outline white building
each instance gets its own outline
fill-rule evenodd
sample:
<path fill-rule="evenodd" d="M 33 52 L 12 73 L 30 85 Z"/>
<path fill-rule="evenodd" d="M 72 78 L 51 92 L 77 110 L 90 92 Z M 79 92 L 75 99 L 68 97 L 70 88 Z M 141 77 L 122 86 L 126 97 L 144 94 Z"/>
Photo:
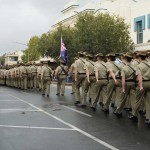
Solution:
<path fill-rule="evenodd" d="M 23 52 L 21 51 L 15 51 L 17 52 L 5 54 L 5 65 L 9 65 L 7 66 L 12 65 L 17 64 L 17 63 L 22 61 L 21 56 L 22 58 Z"/>
<path fill-rule="evenodd" d="M 77 16 L 82 13 L 89 12 L 95 13 L 95 14 L 100 12 L 104 13 L 108 12 L 112 14 L 118 15 L 125 18 L 126 22 L 130 25 L 130 31 L 131 37 L 133 41 L 135 44 L 135 50 L 150 50 L 150 40 L 150 0 L 99 0 L 99 2 L 91 2 L 82 7 L 80 7 L 77 1 L 78 0 L 70 0 L 67 5 L 66 5 L 62 11 L 62 18 L 61 18 L 52 26 L 55 30 L 56 29 L 60 23 L 67 26 L 73 27 L 76 21 Z"/>

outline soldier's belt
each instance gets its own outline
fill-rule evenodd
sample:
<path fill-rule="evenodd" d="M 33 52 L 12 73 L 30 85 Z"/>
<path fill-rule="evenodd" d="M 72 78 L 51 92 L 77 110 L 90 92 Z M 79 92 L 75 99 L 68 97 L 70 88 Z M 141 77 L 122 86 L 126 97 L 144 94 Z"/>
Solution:
<path fill-rule="evenodd" d="M 91 76 L 95 76 L 95 74 L 90 74 L 92 75 L 88 75 Z"/>
<path fill-rule="evenodd" d="M 116 77 L 116 79 L 121 79 L 121 77 Z M 111 76 L 109 79 L 113 79 Z"/>
<path fill-rule="evenodd" d="M 147 82 L 150 81 L 150 80 L 143 80 L 143 82 Z"/>
<path fill-rule="evenodd" d="M 124 80 L 127 82 L 134 82 L 136 81 L 132 79 L 130 80 Z"/>
<path fill-rule="evenodd" d="M 87 73 L 77 73 L 80 75 L 85 75 Z"/>
<path fill-rule="evenodd" d="M 106 78 L 100 78 L 97 80 L 109 80 Z"/>
<path fill-rule="evenodd" d="M 45 77 L 52 77 L 50 76 L 42 76 Z"/>

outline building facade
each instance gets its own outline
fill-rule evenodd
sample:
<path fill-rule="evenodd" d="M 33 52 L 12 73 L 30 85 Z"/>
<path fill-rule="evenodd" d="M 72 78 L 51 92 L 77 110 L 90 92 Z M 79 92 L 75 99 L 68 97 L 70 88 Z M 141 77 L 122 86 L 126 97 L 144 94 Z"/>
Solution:
<path fill-rule="evenodd" d="M 96 15 L 98 13 L 108 13 L 118 15 L 121 17 L 125 18 L 126 23 L 129 24 L 130 28 L 130 34 L 132 39 L 134 43 L 135 50 L 150 50 L 150 1 L 148 0 L 99 0 L 99 2 L 92 2 L 88 3 L 84 6 L 80 7 L 77 0 L 71 0 L 67 4 L 62 11 L 62 17 L 52 26 L 55 30 L 59 25 L 60 24 L 64 24 L 62 25 L 73 27 L 75 23 L 78 16 L 79 15 L 88 12 L 90 12 Z"/>
<path fill-rule="evenodd" d="M 17 64 L 17 63 L 22 61 L 21 56 L 22 58 L 23 52 L 21 51 L 17 51 L 13 53 L 9 53 L 4 55 L 5 59 L 5 65 L 11 66 L 12 65 Z"/>

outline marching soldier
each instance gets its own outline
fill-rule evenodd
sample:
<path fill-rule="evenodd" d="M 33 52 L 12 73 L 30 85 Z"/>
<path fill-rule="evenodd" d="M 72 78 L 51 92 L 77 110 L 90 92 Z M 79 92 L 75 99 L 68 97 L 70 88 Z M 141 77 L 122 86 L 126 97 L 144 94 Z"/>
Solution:
<path fill-rule="evenodd" d="M 108 66 L 109 77 L 109 81 L 107 87 L 107 97 L 108 98 L 104 99 L 104 105 L 102 109 L 104 112 L 108 112 L 109 110 L 109 105 L 112 97 L 113 91 L 116 91 L 116 95 L 115 104 L 117 107 L 119 102 L 120 102 L 121 94 L 121 76 L 120 78 L 121 69 L 119 65 L 115 63 L 115 56 L 116 58 L 115 54 L 109 54 L 108 57 L 109 61 L 108 64 L 107 68 Z"/>
<path fill-rule="evenodd" d="M 115 61 L 115 63 L 119 65 L 120 67 L 121 68 L 125 66 L 126 65 L 123 54 L 121 53 L 117 53 L 115 54 L 117 57 Z M 113 94 L 111 100 L 111 107 L 116 107 L 115 101 L 117 94 L 115 90 L 114 89 Z M 127 107 L 130 107 L 128 105 L 130 104 L 127 103 Z"/>
<path fill-rule="evenodd" d="M 19 77 L 21 78 L 21 89 L 26 90 L 27 90 L 27 85 L 28 73 L 27 66 L 26 65 L 21 63 L 20 66 L 21 64 L 20 69 L 20 73 Z"/>
<path fill-rule="evenodd" d="M 33 86 L 36 90 L 37 84 L 37 66 L 36 68 L 35 63 L 32 63 L 34 64 L 30 66 L 31 72 L 31 82 L 30 83 L 32 88 Z"/>
<path fill-rule="evenodd" d="M 3 85 L 2 81 L 3 77 L 3 70 L 1 65 L 0 68 L 0 85 Z"/>
<path fill-rule="evenodd" d="M 84 67 L 86 74 L 85 82 L 84 83 L 84 87 L 85 87 L 83 91 L 83 97 L 81 105 L 78 106 L 83 107 L 87 106 L 86 105 L 87 94 L 89 90 L 89 101 L 91 101 L 92 96 L 93 98 L 93 94 L 92 90 L 95 83 L 95 79 L 94 66 L 94 62 L 92 61 L 93 57 L 93 55 L 89 54 L 87 54 L 86 57 L 86 61 Z"/>
<path fill-rule="evenodd" d="M 11 86 L 11 80 L 12 74 L 11 70 L 12 66 L 9 66 L 8 73 L 8 86 Z"/>
<path fill-rule="evenodd" d="M 55 95 L 60 95 L 61 92 L 61 96 L 64 96 L 65 90 L 65 86 L 68 73 L 68 68 L 65 63 L 64 60 L 61 59 L 60 62 L 60 66 L 57 67 L 55 71 L 55 78 L 57 78 L 57 94 Z"/>
<path fill-rule="evenodd" d="M 1 66 L 0 73 L 0 83 L 1 85 L 5 85 L 5 73 L 6 71 L 3 66 Z"/>
<path fill-rule="evenodd" d="M 135 100 L 135 95 L 132 94 L 133 91 L 135 93 L 136 86 L 135 82 L 136 80 L 136 76 L 135 71 L 136 73 L 136 68 L 131 64 L 132 58 L 132 53 L 129 53 L 129 52 L 125 54 L 125 58 L 126 62 L 127 65 L 124 66 L 121 71 L 122 83 L 122 95 L 121 100 L 117 108 L 114 112 L 114 114 L 120 117 L 122 115 L 121 112 L 124 107 L 127 100 L 129 99 L 131 100 L 130 102 L 133 109 L 134 102 L 135 102 L 134 98 Z"/>
<path fill-rule="evenodd" d="M 78 52 L 78 60 L 75 61 L 75 90 L 76 88 L 75 93 L 75 98 L 76 100 L 75 105 L 76 105 L 80 104 L 81 100 L 82 97 L 83 99 L 83 91 L 85 90 L 85 86 L 84 84 L 86 79 L 86 75 L 84 67 L 84 65 L 86 61 L 84 57 L 86 55 L 82 52 Z M 80 96 L 80 87 L 82 87 L 82 93 Z"/>
<path fill-rule="evenodd" d="M 31 72 L 30 63 L 28 63 L 26 64 L 27 74 L 27 88 L 31 89 L 32 88 L 31 85 L 31 79 L 32 75 Z"/>
<path fill-rule="evenodd" d="M 95 57 L 97 58 L 97 62 L 94 67 L 96 80 L 95 86 L 93 86 L 93 91 L 92 104 L 91 109 L 95 111 L 96 109 L 97 103 L 99 99 L 101 93 L 102 95 L 102 100 L 105 99 L 106 99 L 106 92 L 108 81 L 107 72 L 107 68 L 106 64 L 103 60 L 104 57 L 102 53 L 98 53 Z"/>
<path fill-rule="evenodd" d="M 37 70 L 37 79 L 39 90 L 40 92 L 43 88 L 43 84 L 41 79 L 42 69 L 42 62 L 40 62 L 36 65 L 38 65 Z"/>
<path fill-rule="evenodd" d="M 15 72 L 16 84 L 15 84 L 17 88 L 21 88 L 21 84 L 20 73 L 20 64 L 16 65 L 19 67 L 16 67 Z"/>
<path fill-rule="evenodd" d="M 72 81 L 72 90 L 71 94 L 74 94 L 75 92 L 75 74 L 74 76 L 75 70 L 75 61 L 79 58 L 75 57 L 74 60 L 74 62 L 70 67 L 68 75 L 71 77 Z"/>
<path fill-rule="evenodd" d="M 133 58 L 132 62 L 131 62 L 134 67 L 138 67 L 136 66 L 140 64 L 140 62 L 138 58 L 138 53 L 136 52 L 133 53 Z"/>
<path fill-rule="evenodd" d="M 32 89 L 33 89 L 33 74 L 32 76 L 33 69 L 33 63 L 31 62 L 30 61 L 29 66 L 28 70 L 29 68 L 28 72 L 29 70 L 28 74 L 29 76 L 28 75 L 29 83 L 29 88 Z"/>
<path fill-rule="evenodd" d="M 52 78 L 53 71 L 48 65 L 48 61 L 44 61 L 43 64 L 45 66 L 42 67 L 41 80 L 43 80 L 43 91 L 42 95 L 44 96 L 45 94 L 45 97 L 49 97 L 50 90 L 50 86 Z"/>
<path fill-rule="evenodd" d="M 147 57 L 146 61 L 149 62 L 150 62 L 150 51 L 148 52 L 147 53 Z"/>
<path fill-rule="evenodd" d="M 132 111 L 132 114 L 127 117 L 130 117 L 128 118 L 132 120 L 136 120 L 139 118 L 137 118 L 140 107 L 143 100 L 145 100 L 146 104 L 146 118 L 145 122 L 148 124 L 150 124 L 150 103 L 149 99 L 150 95 L 150 63 L 148 62 L 146 62 L 146 54 L 141 54 L 143 53 L 139 54 L 138 55 L 139 59 L 141 62 L 137 67 L 136 73 L 138 77 L 138 81 L 139 85 L 137 89 L 136 90 L 136 100 L 135 105 Z"/>

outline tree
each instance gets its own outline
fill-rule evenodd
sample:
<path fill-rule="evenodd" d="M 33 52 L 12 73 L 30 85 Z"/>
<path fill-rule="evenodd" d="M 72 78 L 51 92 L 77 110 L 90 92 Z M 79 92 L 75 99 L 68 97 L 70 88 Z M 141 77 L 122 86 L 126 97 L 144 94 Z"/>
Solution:
<path fill-rule="evenodd" d="M 72 28 L 63 26 L 60 24 L 57 30 L 47 33 L 42 34 L 40 38 L 36 36 L 31 38 L 28 45 L 28 49 L 26 49 L 25 54 L 23 57 L 24 62 L 26 60 L 27 62 L 28 55 L 28 51 L 30 55 L 30 60 L 34 60 L 38 59 L 40 55 L 43 56 L 49 56 L 55 58 L 55 59 L 59 57 L 60 53 L 60 45 L 61 35 L 68 50 L 69 60 L 70 63 L 72 63 L 73 59 L 77 54 L 78 51 L 85 51 L 89 53 L 93 53 L 94 54 L 98 52 L 103 52 L 101 53 L 106 54 L 112 52 L 125 52 L 133 49 L 133 43 L 130 37 L 129 32 L 129 26 L 126 24 L 124 19 L 114 15 L 110 15 L 109 13 L 105 14 L 99 13 L 101 14 L 96 15 L 96 16 L 90 13 L 86 13 L 84 14 L 79 16 L 75 25 L 76 26 Z"/>
<path fill-rule="evenodd" d="M 0 56 L 0 65 L 4 65 L 5 64 L 5 60 L 4 56 Z"/>
<path fill-rule="evenodd" d="M 81 15 L 79 16 L 77 21 L 75 25 L 74 40 L 74 45 L 78 45 L 79 49 L 83 51 L 86 51 L 92 53 L 101 52 L 105 54 L 107 53 L 114 52 L 120 52 L 129 51 L 130 48 L 132 48 L 132 43 L 131 39 L 129 35 L 129 26 L 126 24 L 124 19 L 114 15 L 106 14 L 101 13 L 95 16 L 92 14 L 87 13 L 83 15 Z"/>
<path fill-rule="evenodd" d="M 46 55 L 52 57 L 56 59 L 58 59 L 58 58 L 60 54 L 61 39 L 61 35 L 64 41 L 64 43 L 65 43 L 69 53 L 69 59 L 73 57 L 74 56 L 73 51 L 74 53 L 72 44 L 73 34 L 73 29 L 60 25 L 57 29 L 57 30 L 50 33 L 45 34 L 41 34 L 43 35 L 39 38 L 38 48 L 42 56 Z"/>
<path fill-rule="evenodd" d="M 49 55 L 48 52 L 51 48 L 50 39 L 50 35 L 45 33 L 44 34 L 43 33 L 39 39 L 38 44 L 38 50 L 41 54 L 41 56 L 44 56 L 42 57 Z"/>
<path fill-rule="evenodd" d="M 40 53 L 38 49 L 38 47 L 39 37 L 37 36 L 32 37 L 29 41 L 28 46 L 28 47 L 25 51 L 23 56 L 22 57 L 23 62 L 26 63 L 29 61 L 33 61 L 38 60 L 41 54 Z"/>

